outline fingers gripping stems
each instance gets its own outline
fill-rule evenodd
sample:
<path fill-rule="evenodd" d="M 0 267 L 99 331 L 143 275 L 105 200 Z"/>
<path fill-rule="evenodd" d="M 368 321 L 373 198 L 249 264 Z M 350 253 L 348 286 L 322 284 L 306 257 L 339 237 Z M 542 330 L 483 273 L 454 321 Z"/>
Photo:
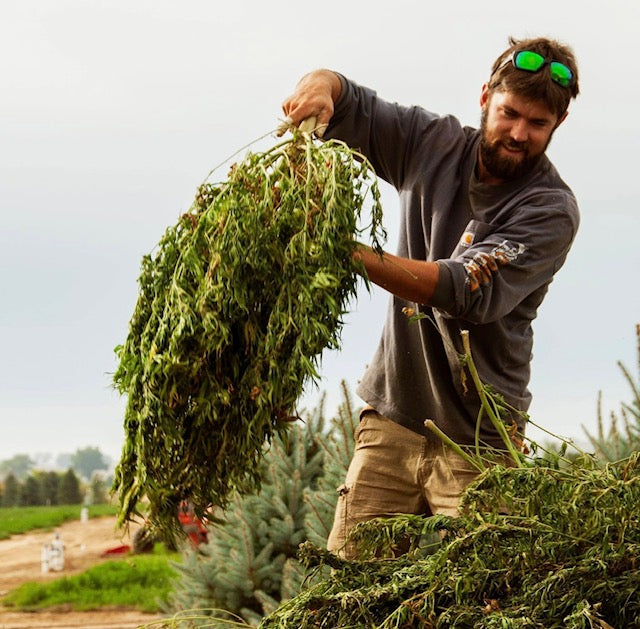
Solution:
<path fill-rule="evenodd" d="M 310 116 L 312 117 L 307 118 L 301 122 L 299 126 L 299 130 L 303 133 L 311 134 L 316 131 L 316 120 L 317 120 L 315 116 Z"/>
<path fill-rule="evenodd" d="M 297 127 L 300 132 L 309 135 L 313 134 L 317 137 L 321 137 L 328 125 L 318 125 L 316 116 L 311 116 L 299 122 L 301 123 Z M 277 132 L 277 136 L 280 137 L 289 130 L 293 130 L 296 126 L 290 116 L 287 116 L 278 127 Z"/>

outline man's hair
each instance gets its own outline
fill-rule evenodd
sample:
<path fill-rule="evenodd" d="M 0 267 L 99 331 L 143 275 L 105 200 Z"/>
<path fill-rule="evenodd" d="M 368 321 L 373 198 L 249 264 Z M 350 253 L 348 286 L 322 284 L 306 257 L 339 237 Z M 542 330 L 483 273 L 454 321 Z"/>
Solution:
<path fill-rule="evenodd" d="M 497 91 L 510 91 L 527 99 L 536 100 L 544 102 L 550 110 L 560 118 L 568 108 L 570 100 L 578 95 L 579 91 L 577 62 L 571 48 L 557 41 L 544 38 L 540 38 L 517 40 L 511 36 L 509 39 L 510 47 L 500 55 L 493 64 L 491 76 L 488 85 L 490 92 Z M 563 87 L 552 80 L 548 63 L 540 71 L 530 72 L 517 69 L 509 60 L 513 56 L 514 52 L 523 50 L 532 51 L 542 55 L 548 62 L 555 61 L 561 62 L 571 70 L 574 78 L 569 86 Z"/>

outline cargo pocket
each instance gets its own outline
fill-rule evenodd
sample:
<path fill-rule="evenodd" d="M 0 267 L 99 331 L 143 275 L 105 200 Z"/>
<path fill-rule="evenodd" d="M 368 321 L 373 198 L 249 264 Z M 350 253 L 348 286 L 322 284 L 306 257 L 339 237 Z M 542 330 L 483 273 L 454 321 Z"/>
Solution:
<path fill-rule="evenodd" d="M 345 484 L 343 484 L 337 488 L 338 498 L 335 511 L 333 526 L 327 541 L 327 549 L 332 552 L 342 557 L 349 558 L 349 550 L 345 545 L 348 532 L 353 525 L 350 520 L 350 501 L 351 487 Z"/>

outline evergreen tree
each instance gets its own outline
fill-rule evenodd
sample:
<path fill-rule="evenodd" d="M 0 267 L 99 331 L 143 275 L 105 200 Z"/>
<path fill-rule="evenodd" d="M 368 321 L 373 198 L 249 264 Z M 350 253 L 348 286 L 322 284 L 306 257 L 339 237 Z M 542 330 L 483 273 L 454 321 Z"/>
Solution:
<path fill-rule="evenodd" d="M 90 496 L 91 504 L 103 504 L 108 502 L 108 491 L 106 482 L 103 474 L 99 472 L 95 472 L 92 477 L 89 490 L 90 492 Z"/>
<path fill-rule="evenodd" d="M 41 472 L 42 501 L 44 505 L 58 505 L 60 483 L 61 479 L 60 474 L 54 471 Z"/>
<path fill-rule="evenodd" d="M 17 506 L 19 502 L 20 484 L 18 480 L 14 474 L 11 473 L 6 476 L 4 483 L 4 492 L 2 505 L 5 507 L 12 507 Z"/>
<path fill-rule="evenodd" d="M 585 431 L 598 456 L 604 461 L 616 461 L 627 457 L 635 451 L 640 450 L 640 324 L 636 325 L 638 364 L 638 377 L 635 381 L 630 371 L 622 362 L 618 361 L 618 365 L 631 389 L 632 399 L 630 403 L 622 403 L 619 414 L 611 411 L 609 428 L 605 431 L 602 413 L 602 393 L 598 394 L 598 435 L 594 436 Z"/>
<path fill-rule="evenodd" d="M 320 547 L 324 547 L 332 527 L 336 503 L 338 498 L 337 489 L 344 481 L 348 467 L 352 458 L 355 446 L 354 437 L 355 430 L 358 424 L 359 409 L 354 408 L 346 383 L 342 382 L 343 400 L 337 412 L 337 416 L 332 419 L 330 431 L 326 434 L 319 437 L 319 442 L 323 452 L 323 473 L 315 487 L 306 487 L 305 492 L 305 500 L 308 506 L 308 510 L 305 520 L 305 527 L 307 534 L 307 540 Z"/>
<path fill-rule="evenodd" d="M 61 476 L 58 495 L 58 503 L 64 505 L 81 504 L 83 500 L 79 479 L 71 468 L 69 468 L 66 473 Z"/>
<path fill-rule="evenodd" d="M 18 501 L 20 506 L 35 506 L 43 504 L 42 493 L 42 489 L 41 484 L 38 478 L 32 474 L 25 479 L 20 488 L 19 497 Z"/>
<path fill-rule="evenodd" d="M 292 426 L 285 440 L 275 440 L 264 460 L 262 488 L 259 494 L 241 498 L 230 507 L 224 518 L 224 523 L 210 530 L 209 543 L 185 554 L 182 564 L 177 566 L 180 574 L 171 603 L 172 611 L 218 609 L 237 614 L 250 623 L 257 624 L 263 616 L 277 608 L 281 601 L 291 598 L 300 591 L 305 574 L 296 557 L 299 544 L 309 539 L 308 522 L 314 527 L 313 539 L 320 539 L 324 545 L 331 526 L 337 496 L 336 487 L 342 483 L 350 451 L 354 421 L 349 399 L 340 410 L 339 417 L 332 422 L 331 436 L 324 434 L 323 404 L 306 418 L 304 425 Z M 323 472 L 329 474 L 329 479 L 320 479 Z M 224 613 L 214 613 L 225 618 Z"/>

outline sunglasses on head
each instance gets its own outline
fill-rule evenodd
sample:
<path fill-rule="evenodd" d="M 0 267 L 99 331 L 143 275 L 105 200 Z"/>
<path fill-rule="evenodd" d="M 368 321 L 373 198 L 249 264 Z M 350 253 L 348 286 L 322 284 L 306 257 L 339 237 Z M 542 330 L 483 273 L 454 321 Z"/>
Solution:
<path fill-rule="evenodd" d="M 500 65 L 499 69 L 508 63 L 511 62 L 517 69 L 530 72 L 539 72 L 545 65 L 549 65 L 551 79 L 558 84 L 564 87 L 570 86 L 574 77 L 572 71 L 564 64 L 558 61 L 552 60 L 548 60 L 538 53 L 531 51 L 515 51 L 512 56 Z"/>

